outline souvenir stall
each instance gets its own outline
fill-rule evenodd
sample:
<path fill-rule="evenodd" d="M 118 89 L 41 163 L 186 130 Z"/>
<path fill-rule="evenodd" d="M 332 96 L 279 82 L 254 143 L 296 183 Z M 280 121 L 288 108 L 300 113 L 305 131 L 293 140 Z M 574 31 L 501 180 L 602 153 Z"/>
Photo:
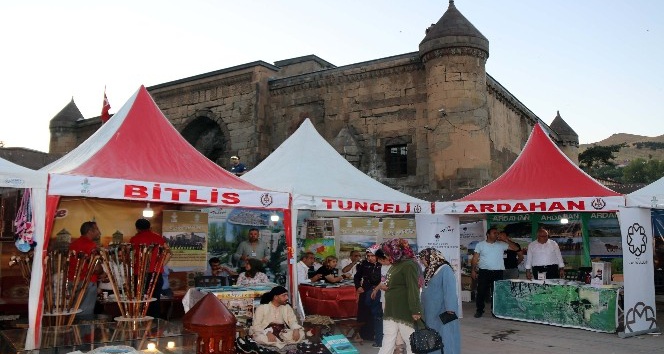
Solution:
<path fill-rule="evenodd" d="M 621 226 L 625 276 L 624 275 L 625 297 L 624 302 L 625 324 L 624 332 L 619 335 L 626 337 L 659 331 L 656 316 L 656 286 L 664 292 L 664 236 L 664 189 L 664 177 L 650 184 L 625 196 L 625 207 L 619 208 L 619 217 Z"/>
<path fill-rule="evenodd" d="M 5 188 L 17 188 L 26 189 L 29 199 L 26 200 L 29 205 L 25 206 L 23 216 L 18 220 L 22 225 L 16 225 L 19 236 L 17 240 L 17 248 L 24 252 L 30 251 L 33 243 L 39 245 L 42 243 L 44 231 L 44 213 L 46 194 L 47 173 L 40 171 L 36 171 L 23 167 L 0 158 L 0 187 Z M 31 296 L 29 297 L 28 304 L 29 327 L 32 332 L 35 324 L 35 318 L 37 314 L 37 306 L 40 298 Z M 41 272 L 30 266 L 32 270 L 32 275 L 30 278 L 30 294 L 41 286 L 39 279 Z M 41 247 L 35 247 L 32 254 L 32 259 L 41 259 L 43 255 Z"/>
<path fill-rule="evenodd" d="M 510 168 L 493 182 L 461 199 L 448 202 L 435 203 L 435 213 L 449 224 L 450 229 L 458 230 L 459 216 L 489 216 L 493 214 L 520 215 L 534 213 L 553 216 L 554 220 L 563 219 L 567 214 L 584 213 L 605 213 L 617 211 L 624 203 L 624 197 L 600 184 L 570 161 L 550 139 L 538 123 L 534 128 L 521 153 Z M 543 281 L 530 281 L 521 280 L 496 282 L 493 311 L 497 317 L 560 325 L 599 331 L 615 332 L 618 325 L 618 287 L 598 286 L 608 293 L 607 297 L 596 296 L 595 289 L 575 281 L 560 280 Z M 534 303 L 545 304 L 547 308 L 533 307 Z M 573 288 L 557 288 L 556 286 Z M 631 276 L 626 272 L 625 277 Z"/>
<path fill-rule="evenodd" d="M 338 216 L 360 215 L 383 216 L 388 215 L 431 214 L 431 206 L 429 202 L 412 197 L 381 184 L 353 166 L 330 145 L 317 131 L 309 119 L 305 119 L 296 131 L 262 162 L 244 174 L 241 178 L 263 188 L 292 193 L 293 199 L 291 217 L 293 227 L 298 223 L 298 211 L 309 210 L 321 215 Z M 315 288 L 308 287 L 300 290 L 315 295 L 304 301 L 304 311 L 310 314 L 321 312 L 318 300 L 324 300 L 328 305 L 324 314 L 335 313 L 354 318 L 356 306 L 356 296 L 347 296 L 354 290 L 341 287 Z M 313 226 L 312 232 L 321 238 L 318 247 L 322 249 L 333 247 L 335 240 L 328 236 L 327 240 L 323 239 L 326 235 L 332 235 L 333 222 Z M 289 265 L 294 266 L 299 261 L 297 251 L 298 247 L 297 238 L 293 236 L 288 254 Z M 293 271 L 290 280 L 292 294 L 298 297 L 298 292 L 294 292 L 297 276 Z M 374 229 L 378 224 L 378 218 L 366 222 L 376 224 L 368 228 Z M 345 220 L 351 224 L 353 220 Z M 293 229 L 293 235 L 297 232 Z"/>
<path fill-rule="evenodd" d="M 163 115 L 145 88 L 141 86 L 122 108 L 88 139 L 68 154 L 42 169 L 49 174 L 45 213 L 39 216 L 48 220 L 54 220 L 60 204 L 66 201 L 86 200 L 129 201 L 141 209 L 150 209 L 150 202 L 161 207 L 158 211 L 170 205 L 175 209 L 185 205 L 197 207 L 226 206 L 288 211 L 289 196 L 285 193 L 267 191 L 239 179 L 203 156 L 184 139 Z M 38 299 L 31 329 L 35 331 L 30 339 L 34 339 L 33 347 L 39 348 L 40 340 L 44 290 L 48 285 L 41 274 L 42 264 L 35 264 L 32 271 L 34 281 L 37 285 L 31 288 L 30 300 Z M 44 236 L 52 234 L 53 222 L 48 222 L 45 227 Z M 38 246 L 44 253 L 48 248 L 48 236 Z"/>

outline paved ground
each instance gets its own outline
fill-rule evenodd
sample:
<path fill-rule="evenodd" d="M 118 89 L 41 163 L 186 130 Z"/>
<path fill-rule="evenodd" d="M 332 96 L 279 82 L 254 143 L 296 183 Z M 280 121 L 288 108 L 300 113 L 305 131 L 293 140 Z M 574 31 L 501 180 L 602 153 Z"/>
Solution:
<path fill-rule="evenodd" d="M 616 334 L 597 333 L 590 331 L 507 320 L 497 319 L 486 313 L 482 318 L 477 319 L 472 316 L 474 312 L 474 303 L 463 303 L 465 318 L 461 319 L 462 343 L 462 353 L 500 354 L 560 354 L 564 353 L 585 354 L 611 354 L 664 353 L 664 335 L 655 335 L 651 334 L 622 339 Z M 371 343 L 366 342 L 356 346 L 362 354 L 376 354 L 379 349 L 371 347 Z M 664 303 L 659 302 L 657 317 L 660 323 L 659 328 L 664 327 Z"/>

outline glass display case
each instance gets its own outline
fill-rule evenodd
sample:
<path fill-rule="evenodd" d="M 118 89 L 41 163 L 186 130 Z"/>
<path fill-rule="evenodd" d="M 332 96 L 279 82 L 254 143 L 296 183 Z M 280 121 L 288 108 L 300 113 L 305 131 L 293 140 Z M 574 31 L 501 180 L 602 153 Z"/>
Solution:
<path fill-rule="evenodd" d="M 143 321 L 130 321 L 89 324 L 83 324 L 68 326 L 42 327 L 39 350 L 25 350 L 25 344 L 27 329 L 4 330 L 0 332 L 0 353 L 15 354 L 31 354 L 35 353 L 46 354 L 69 354 L 92 353 L 96 354 L 113 353 L 156 353 L 173 354 L 196 353 L 197 334 L 182 328 L 182 324 L 175 324 L 158 319 Z"/>

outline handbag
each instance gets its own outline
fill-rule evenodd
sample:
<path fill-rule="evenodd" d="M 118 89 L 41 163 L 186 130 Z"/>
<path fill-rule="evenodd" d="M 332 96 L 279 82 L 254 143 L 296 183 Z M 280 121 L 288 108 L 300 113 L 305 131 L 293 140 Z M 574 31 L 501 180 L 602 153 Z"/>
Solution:
<path fill-rule="evenodd" d="M 429 353 L 438 350 L 442 350 L 443 344 L 441 335 L 435 330 L 428 327 L 424 321 L 420 319 L 425 328 L 418 328 L 418 321 L 415 321 L 415 331 L 411 334 L 409 339 L 412 352 L 418 354 Z"/>
<path fill-rule="evenodd" d="M 458 317 L 455 313 L 442 312 L 444 313 L 439 314 L 439 317 L 443 324 L 446 324 L 459 318 Z"/>

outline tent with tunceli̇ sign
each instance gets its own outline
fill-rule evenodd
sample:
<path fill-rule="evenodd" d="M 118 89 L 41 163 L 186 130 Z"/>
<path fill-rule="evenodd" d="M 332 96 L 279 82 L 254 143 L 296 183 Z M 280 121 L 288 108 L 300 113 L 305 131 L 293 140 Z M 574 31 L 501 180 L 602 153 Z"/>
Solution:
<path fill-rule="evenodd" d="M 320 212 L 329 212 L 337 215 L 345 213 L 354 214 L 386 215 L 431 214 L 431 203 L 411 196 L 391 188 L 377 181 L 355 167 L 336 151 L 318 132 L 310 120 L 306 118 L 296 131 L 263 161 L 257 166 L 244 174 L 241 178 L 261 187 L 284 192 L 291 192 L 293 197 L 291 219 L 291 224 L 296 226 L 298 210 L 314 210 Z M 297 249 L 296 239 L 292 236 L 292 249 Z M 291 262 L 298 262 L 295 258 Z"/>
<path fill-rule="evenodd" d="M 289 211 L 289 194 L 264 190 L 238 178 L 223 169 L 202 155 L 184 139 L 165 117 L 143 85 L 117 113 L 88 139 L 68 154 L 42 169 L 50 174 L 47 192 L 46 219 L 52 220 L 62 198 L 98 198 L 137 202 L 144 206 L 148 203 L 181 204 L 200 206 L 239 207 Z M 42 287 L 31 288 L 31 297 L 41 298 Z M 46 225 L 46 235 L 51 235 L 53 223 Z M 41 314 L 38 310 L 36 321 L 39 329 Z M 40 343 L 37 330 L 35 343 Z M 45 250 L 48 245 L 45 241 L 43 245 Z"/>

